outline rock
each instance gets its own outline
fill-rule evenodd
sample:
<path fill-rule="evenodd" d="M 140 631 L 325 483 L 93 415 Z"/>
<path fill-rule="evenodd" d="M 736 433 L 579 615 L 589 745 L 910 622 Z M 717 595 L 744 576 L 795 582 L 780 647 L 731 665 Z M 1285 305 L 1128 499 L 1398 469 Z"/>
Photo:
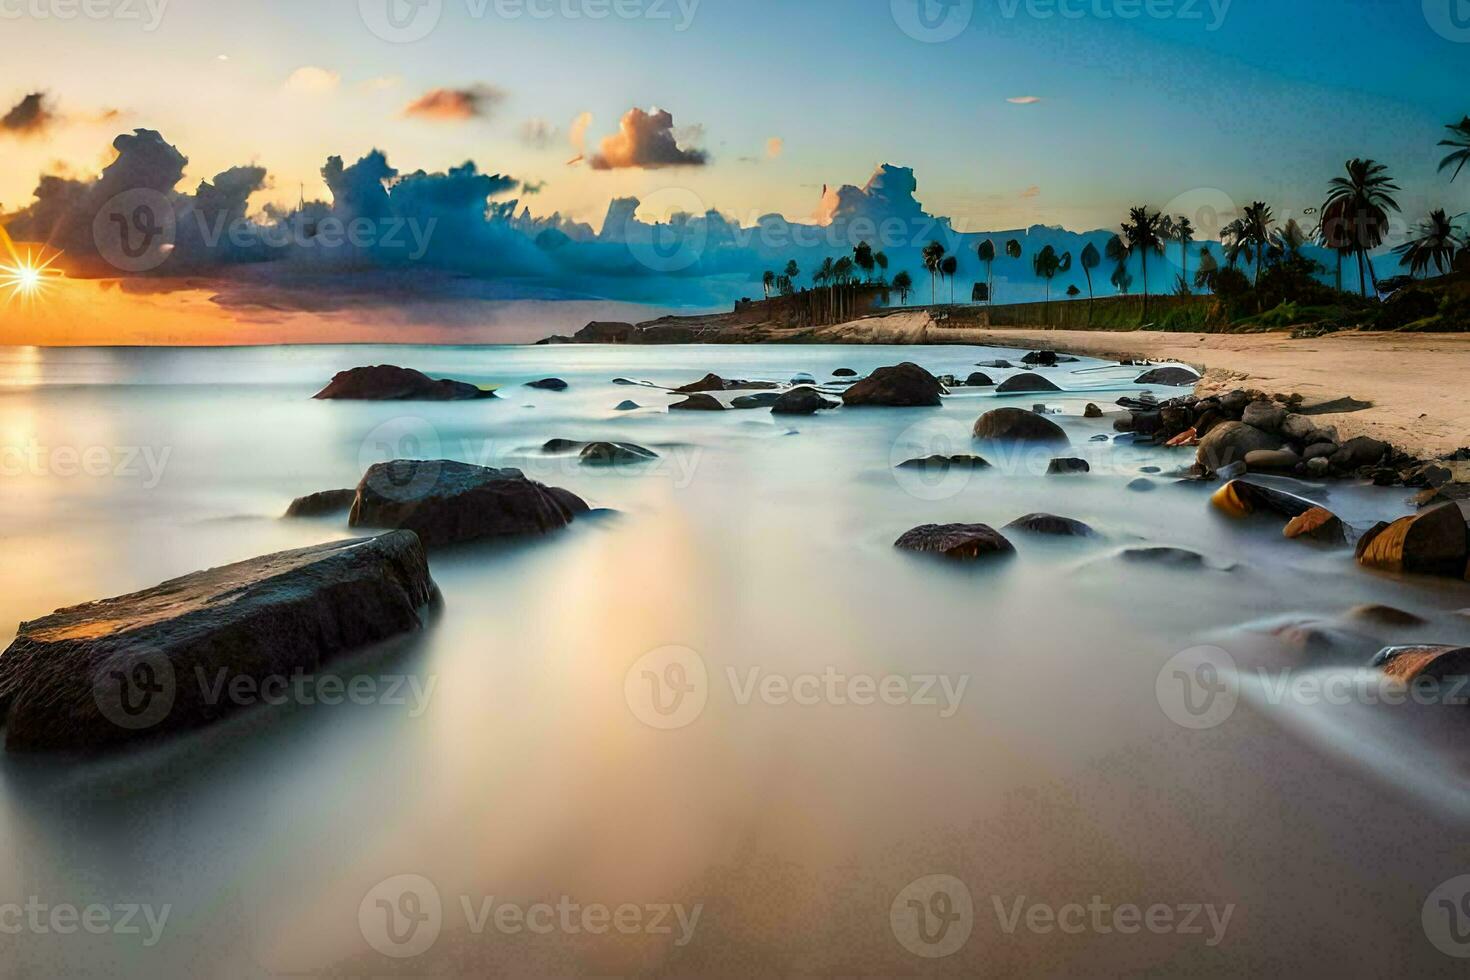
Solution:
<path fill-rule="evenodd" d="M 1193 427 L 1198 438 L 1202 438 L 1210 432 L 1221 423 L 1227 420 L 1223 414 L 1216 410 L 1206 410 L 1199 414 Z"/>
<path fill-rule="evenodd" d="M 1420 681 L 1455 682 L 1456 686 L 1470 674 L 1470 648 L 1445 645 L 1412 645 L 1392 647 L 1383 650 L 1372 660 L 1372 666 L 1383 670 L 1385 674 L 1407 683 Z"/>
<path fill-rule="evenodd" d="M 1288 413 L 1282 424 L 1282 434 L 1289 439 L 1308 447 L 1321 444 L 1336 444 L 1338 440 L 1337 429 L 1332 426 L 1319 426 L 1312 418 L 1300 414 Z"/>
<path fill-rule="evenodd" d="M 1229 481 L 1247 475 L 1247 467 L 1243 460 L 1231 464 L 1218 470 L 1215 474 L 1219 479 Z"/>
<path fill-rule="evenodd" d="M 1105 434 L 1097 434 L 1090 438 L 1089 442 L 1100 443 L 1105 443 L 1110 441 L 1110 437 Z"/>
<path fill-rule="evenodd" d="M 1249 472 L 1291 472 L 1302 460 L 1297 454 L 1289 449 L 1278 450 L 1256 450 L 1246 454 L 1244 461 Z"/>
<path fill-rule="evenodd" d="M 848 368 L 839 368 L 832 372 L 832 377 L 847 378 L 858 377 L 856 370 Z"/>
<path fill-rule="evenodd" d="M 1036 366 L 1055 366 L 1058 362 L 1058 356 L 1055 352 L 1049 351 L 1040 351 L 1026 354 L 1022 359 L 1024 364 Z"/>
<path fill-rule="evenodd" d="M 566 528 L 579 514 L 588 512 L 588 506 L 572 493 L 527 479 L 520 470 L 487 468 L 454 461 L 396 461 L 372 465 L 361 482 L 349 518 L 349 526 L 413 530 L 428 548 L 487 538 L 542 534 Z"/>
<path fill-rule="evenodd" d="M 616 385 L 625 386 L 638 386 L 640 383 L 626 378 L 619 377 L 613 379 L 611 383 Z"/>
<path fill-rule="evenodd" d="M 605 466 L 649 462 L 659 458 L 657 453 L 637 445 L 605 442 L 596 442 L 585 446 L 580 455 L 581 465 Z"/>
<path fill-rule="evenodd" d="M 1044 535 L 1088 538 L 1097 536 L 1097 532 L 1087 524 L 1073 519 L 1044 513 L 1035 513 L 1017 519 L 1006 526 L 1007 530 L 1017 530 Z"/>
<path fill-rule="evenodd" d="M 552 391 L 565 391 L 569 386 L 564 380 L 557 378 L 548 378 L 527 383 L 525 386 L 532 389 Z"/>
<path fill-rule="evenodd" d="M 1280 432 L 1287 414 L 1286 410 L 1280 406 L 1265 400 L 1254 401 L 1243 410 L 1242 423 L 1272 434 Z"/>
<path fill-rule="evenodd" d="M 1090 465 L 1086 460 L 1079 458 L 1056 458 L 1050 461 L 1047 471 L 1048 475 L 1073 475 L 1090 473 Z"/>
<path fill-rule="evenodd" d="M 1277 436 L 1241 422 L 1230 421 L 1219 424 L 1201 439 L 1197 454 L 1197 461 L 1211 470 L 1217 471 L 1222 467 L 1238 461 L 1244 461 L 1247 454 L 1259 450 L 1276 450 L 1282 448 L 1282 442 Z"/>
<path fill-rule="evenodd" d="M 990 555 L 1008 555 L 1014 553 L 1014 547 L 1002 534 L 985 524 L 952 524 L 948 525 L 925 525 L 908 531 L 895 542 L 895 547 L 908 551 L 937 554 L 955 560 L 974 560 Z"/>
<path fill-rule="evenodd" d="M 980 417 L 975 424 L 973 433 L 976 439 L 993 441 L 1032 442 L 1047 444 L 1065 444 L 1069 442 L 1064 430 L 1048 418 L 1017 408 L 1003 408 L 988 412 Z"/>
<path fill-rule="evenodd" d="M 630 400 L 625 400 L 615 407 L 614 411 L 630 411 L 637 410 L 641 408 L 639 404 Z"/>
<path fill-rule="evenodd" d="M 1223 412 L 1232 419 L 1239 419 L 1244 410 L 1252 402 L 1249 394 L 1239 389 L 1220 396 L 1219 403 Z"/>
<path fill-rule="evenodd" d="M 699 381 L 674 389 L 676 392 L 685 394 L 702 393 L 714 391 L 726 391 L 728 382 L 711 372 Z"/>
<path fill-rule="evenodd" d="M 694 394 L 682 402 L 674 403 L 669 406 L 670 411 L 725 411 L 725 406 L 712 396 L 707 394 Z"/>
<path fill-rule="evenodd" d="M 541 451 L 548 454 L 561 454 L 573 451 L 578 451 L 587 443 L 559 438 L 553 438 L 543 444 Z"/>
<path fill-rule="evenodd" d="M 1015 366 L 1009 360 L 995 360 L 984 362 L 978 362 L 976 366 L 981 367 L 995 369 L 1014 369 Z"/>
<path fill-rule="evenodd" d="M 944 388 L 951 388 L 960 386 L 953 374 L 938 375 L 936 379 Z"/>
<path fill-rule="evenodd" d="M 804 372 L 799 372 L 790 379 L 789 384 L 793 386 L 802 385 L 814 385 L 817 383 L 815 378 L 811 374 Z"/>
<path fill-rule="evenodd" d="M 1330 459 L 1333 470 L 1337 472 L 1347 472 L 1378 463 L 1392 449 L 1388 444 L 1368 437 L 1356 437 L 1342 444 L 1338 451 Z"/>
<path fill-rule="evenodd" d="M 435 380 L 418 371 L 389 365 L 381 365 L 370 367 L 361 367 L 338 373 L 327 386 L 312 397 L 323 400 L 436 401 L 450 401 L 488 399 L 495 398 L 494 392 L 471 384 L 450 380 Z"/>
<path fill-rule="evenodd" d="M 1132 481 L 1126 485 L 1126 489 L 1133 492 L 1151 492 L 1157 489 L 1157 484 L 1152 480 L 1140 477 Z"/>
<path fill-rule="evenodd" d="M 1317 508 L 1316 504 L 1309 500 L 1278 490 L 1235 478 L 1215 493 L 1211 500 L 1213 506 L 1232 517 L 1239 518 L 1258 513 L 1271 514 L 1289 519 L 1294 519 Z"/>
<path fill-rule="evenodd" d="M 773 391 L 765 391 L 754 394 L 738 396 L 731 401 L 731 408 L 742 410 L 746 409 L 769 408 L 773 406 L 783 397 L 781 393 Z"/>
<path fill-rule="evenodd" d="M 780 395 L 771 408 L 772 413 L 778 415 L 813 415 L 818 411 L 837 408 L 839 403 L 825 399 L 816 389 L 809 387 L 799 387 Z"/>
<path fill-rule="evenodd" d="M 1322 507 L 1314 507 L 1293 519 L 1284 528 L 1284 536 L 1289 539 L 1302 538 L 1328 544 L 1346 544 L 1346 530 L 1344 524 L 1336 515 Z"/>
<path fill-rule="evenodd" d="M 289 506 L 284 516 L 288 518 L 310 518 L 327 516 L 346 511 L 351 507 L 356 495 L 356 489 L 340 489 L 320 492 L 297 498 Z"/>
<path fill-rule="evenodd" d="M 237 678 L 253 686 L 299 673 L 315 673 L 334 657 L 421 627 L 419 611 L 436 595 L 421 542 L 410 532 L 401 531 L 274 554 L 187 575 L 138 593 L 61 609 L 41 619 L 20 624 L 16 639 L 0 658 L 0 717 L 5 720 L 7 748 L 22 751 L 94 751 L 137 739 L 178 732 L 210 724 L 244 705 L 228 693 Z"/>
<path fill-rule="evenodd" d="M 1387 525 L 1380 524 L 1360 540 L 1356 557 L 1360 565 L 1382 571 L 1445 576 L 1461 579 L 1467 578 L 1467 560 L 1470 556 L 1470 533 L 1464 515 L 1455 503 L 1446 503 Z"/>
<path fill-rule="evenodd" d="M 624 322 L 594 321 L 589 323 L 575 335 L 576 342 L 585 343 L 625 343 L 632 339 L 636 329 L 632 324 Z"/>
<path fill-rule="evenodd" d="M 1354 653 L 1358 656 L 1377 645 L 1377 641 L 1370 637 L 1344 629 L 1319 619 L 1284 617 L 1246 625 L 1245 630 L 1270 636 L 1282 647 L 1296 654 L 1312 657 L 1320 657 L 1331 654 L 1345 655 Z"/>
<path fill-rule="evenodd" d="M 1314 477 L 1320 478 L 1328 476 L 1331 468 L 1328 459 L 1319 457 L 1307 461 L 1305 464 L 1308 474 Z"/>
<path fill-rule="evenodd" d="M 965 383 L 967 387 L 992 387 L 997 384 L 986 374 L 981 372 L 973 372 L 968 377 Z"/>
<path fill-rule="evenodd" d="M 909 469 L 922 469 L 932 472 L 945 472 L 952 468 L 961 469 L 982 469 L 989 468 L 991 464 L 982 457 L 974 455 L 934 455 L 929 457 L 911 459 L 898 464 L 898 468 Z"/>
<path fill-rule="evenodd" d="M 848 388 L 841 396 L 846 406 L 922 407 L 939 406 L 944 389 L 932 374 L 910 361 L 894 366 L 879 368 L 868 377 Z"/>
<path fill-rule="evenodd" d="M 1180 567 L 1202 567 L 1206 564 L 1204 557 L 1198 553 L 1182 548 L 1151 546 L 1124 549 L 1119 555 L 1122 560 L 1133 563 L 1159 564 Z"/>
<path fill-rule="evenodd" d="M 1023 373 L 1009 378 L 997 388 L 997 392 L 1001 394 L 1062 391 L 1061 388 L 1042 376 L 1032 373 Z"/>
<path fill-rule="evenodd" d="M 1427 620 L 1414 614 L 1397 608 L 1381 604 L 1365 604 L 1354 607 L 1347 614 L 1348 618 L 1389 626 L 1408 627 L 1427 625 Z"/>
<path fill-rule="evenodd" d="M 1100 419 L 1104 417 L 1104 412 L 1097 404 L 1089 403 L 1085 408 L 1083 417 L 1087 419 Z"/>
<path fill-rule="evenodd" d="M 1135 379 L 1134 383 L 1140 385 L 1154 385 L 1176 387 L 1194 386 L 1200 382 L 1201 376 L 1190 369 L 1172 366 L 1159 368 L 1146 372 Z"/>
<path fill-rule="evenodd" d="M 1145 466 L 1140 468 L 1139 472 L 1140 472 L 1146 475 L 1157 475 L 1162 473 L 1161 468 L 1156 466 Z"/>
<path fill-rule="evenodd" d="M 1305 449 L 1302 458 L 1308 462 L 1318 459 L 1328 459 L 1337 452 L 1339 448 L 1337 444 L 1333 442 L 1310 443 Z"/>

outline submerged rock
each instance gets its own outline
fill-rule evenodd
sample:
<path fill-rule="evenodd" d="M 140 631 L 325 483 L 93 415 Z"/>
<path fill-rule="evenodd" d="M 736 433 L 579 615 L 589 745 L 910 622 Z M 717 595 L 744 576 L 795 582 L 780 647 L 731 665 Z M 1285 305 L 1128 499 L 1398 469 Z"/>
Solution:
<path fill-rule="evenodd" d="M 1334 514 L 1323 507 L 1314 507 L 1293 519 L 1284 528 L 1284 537 L 1291 539 L 1306 539 L 1329 544 L 1346 544 L 1346 529 L 1344 523 Z"/>
<path fill-rule="evenodd" d="M 351 507 L 356 495 L 356 489 L 341 489 L 320 492 L 297 498 L 289 506 L 284 516 L 288 518 L 309 518 L 327 516 L 346 511 Z"/>
<path fill-rule="evenodd" d="M 1444 576 L 1463 579 L 1467 578 L 1467 563 L 1470 559 L 1470 532 L 1463 513 L 1455 503 L 1445 503 L 1390 524 L 1380 523 L 1359 541 L 1356 556 L 1360 565 L 1382 571 Z"/>
<path fill-rule="evenodd" d="M 1258 513 L 1267 513 L 1291 519 L 1299 517 L 1317 508 L 1314 502 L 1276 489 L 1237 479 L 1229 482 L 1212 496 L 1211 502 L 1214 507 L 1232 517 L 1239 518 Z"/>
<path fill-rule="evenodd" d="M 972 372 L 966 380 L 965 385 L 969 387 L 992 387 L 996 384 L 987 374 L 980 372 Z"/>
<path fill-rule="evenodd" d="M 996 441 L 1032 442 L 1046 444 L 1065 444 L 1069 442 L 1064 430 L 1054 422 L 1043 416 L 1017 408 L 1002 408 L 985 413 L 975 423 L 973 434 L 976 439 Z"/>
<path fill-rule="evenodd" d="M 20 626 L 17 638 L 0 658 L 0 715 L 6 723 L 9 750 L 97 750 L 132 740 L 206 726 L 243 706 L 228 693 L 238 678 L 253 685 L 317 669 L 336 656 L 420 627 L 419 611 L 436 594 L 422 544 L 412 532 L 400 531 L 369 538 L 348 540 L 265 556 L 181 577 L 141 592 L 67 608 Z"/>
<path fill-rule="evenodd" d="M 997 389 L 998 394 L 1045 392 L 1059 392 L 1061 388 L 1049 380 L 1039 375 L 1032 373 L 1023 373 L 1012 377 L 1001 383 Z"/>
<path fill-rule="evenodd" d="M 1386 626 L 1407 627 L 1426 625 L 1428 621 L 1413 613 L 1383 604 L 1365 604 L 1354 607 L 1347 614 L 1348 618 Z"/>
<path fill-rule="evenodd" d="M 581 465 L 603 466 L 649 462 L 659 458 L 657 453 L 637 445 L 605 442 L 596 442 L 585 446 L 580 455 Z"/>
<path fill-rule="evenodd" d="M 1204 556 L 1196 552 L 1176 547 L 1149 546 L 1124 549 L 1119 555 L 1122 560 L 1130 563 L 1155 564 L 1183 567 L 1204 567 L 1206 563 Z"/>
<path fill-rule="evenodd" d="M 361 482 L 348 520 L 351 527 L 407 529 L 415 532 L 429 548 L 483 539 L 548 533 L 565 528 L 579 515 L 588 512 L 589 506 L 572 492 L 531 481 L 517 468 L 494 469 L 455 461 L 396 461 L 372 465 Z"/>
<path fill-rule="evenodd" d="M 848 368 L 839 368 L 832 372 L 832 377 L 845 378 L 851 378 L 859 376 L 855 370 Z"/>
<path fill-rule="evenodd" d="M 773 391 L 768 391 L 749 395 L 738 396 L 731 401 L 732 408 L 741 410 L 763 408 L 769 408 L 775 405 L 782 397 L 781 393 Z"/>
<path fill-rule="evenodd" d="M 898 468 L 911 469 L 923 469 L 936 472 L 946 471 L 952 468 L 961 469 L 980 469 L 989 468 L 991 464 L 982 457 L 974 455 L 934 455 L 929 457 L 911 459 L 898 464 Z"/>
<path fill-rule="evenodd" d="M 1090 465 L 1086 460 L 1079 458 L 1057 458 L 1050 461 L 1047 471 L 1048 475 L 1077 475 L 1091 473 Z"/>
<path fill-rule="evenodd" d="M 1092 527 L 1078 520 L 1045 513 L 1036 513 L 1021 517 L 1005 526 L 1005 530 L 1019 530 L 1036 534 L 1071 537 L 1095 537 L 1097 533 Z"/>
<path fill-rule="evenodd" d="M 1140 385 L 1153 385 L 1175 387 L 1194 386 L 1200 382 L 1201 376 L 1189 369 L 1175 366 L 1152 369 L 1135 379 L 1134 383 Z"/>
<path fill-rule="evenodd" d="M 824 398 L 816 389 L 809 387 L 798 387 L 779 396 L 771 408 L 772 413 L 778 415 L 812 415 L 819 411 L 837 408 L 839 403 Z"/>
<path fill-rule="evenodd" d="M 868 377 L 848 388 L 841 396 L 846 406 L 924 407 L 940 406 L 944 388 L 934 376 L 924 369 L 909 361 L 898 365 L 879 368 Z"/>
<path fill-rule="evenodd" d="M 1443 645 L 1412 645 L 1392 647 L 1382 650 L 1373 660 L 1372 665 L 1391 677 L 1407 682 L 1429 680 L 1438 682 L 1459 681 L 1470 676 L 1470 647 Z"/>
<path fill-rule="evenodd" d="M 937 554 L 955 560 L 974 560 L 990 555 L 1005 555 L 1014 553 L 1014 547 L 1002 534 L 985 524 L 951 524 L 947 525 L 924 525 L 908 531 L 895 542 L 895 547 L 908 551 Z"/>
<path fill-rule="evenodd" d="M 495 398 L 494 392 L 468 383 L 451 380 L 436 380 L 418 371 L 389 365 L 361 367 L 338 373 L 327 386 L 312 397 L 323 400 L 451 401 Z"/>
<path fill-rule="evenodd" d="M 569 386 L 565 381 L 558 378 L 548 378 L 527 383 L 525 387 L 539 390 L 558 391 L 565 391 Z"/>
<path fill-rule="evenodd" d="M 630 400 L 625 400 L 615 407 L 614 411 L 631 411 L 640 409 L 642 407 L 637 403 Z"/>
<path fill-rule="evenodd" d="M 1104 412 L 1099 406 L 1093 403 L 1089 403 L 1084 410 L 1083 417 L 1087 419 L 1100 419 L 1104 417 Z"/>
<path fill-rule="evenodd" d="M 549 440 L 542 445 L 542 452 L 550 454 L 560 454 L 580 450 L 587 443 L 561 438 L 554 438 Z"/>
<path fill-rule="evenodd" d="M 670 411 L 725 411 L 725 406 L 712 396 L 707 394 L 692 394 L 685 401 L 669 405 Z"/>

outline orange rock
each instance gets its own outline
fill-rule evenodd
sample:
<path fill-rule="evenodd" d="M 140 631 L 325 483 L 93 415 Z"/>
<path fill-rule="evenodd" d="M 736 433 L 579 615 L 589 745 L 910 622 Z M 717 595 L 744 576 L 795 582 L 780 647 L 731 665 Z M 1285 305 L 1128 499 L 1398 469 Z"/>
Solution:
<path fill-rule="evenodd" d="M 1470 557 L 1470 530 L 1459 507 L 1451 502 L 1389 524 L 1377 526 L 1360 541 L 1357 552 L 1358 564 L 1383 571 L 1437 575 L 1461 578 L 1467 577 L 1467 561 Z"/>
<path fill-rule="evenodd" d="M 1344 525 L 1336 515 L 1324 508 L 1316 507 L 1291 520 L 1286 526 L 1284 532 L 1285 537 L 1292 539 L 1304 538 L 1325 543 L 1340 544 L 1345 543 L 1346 537 Z"/>

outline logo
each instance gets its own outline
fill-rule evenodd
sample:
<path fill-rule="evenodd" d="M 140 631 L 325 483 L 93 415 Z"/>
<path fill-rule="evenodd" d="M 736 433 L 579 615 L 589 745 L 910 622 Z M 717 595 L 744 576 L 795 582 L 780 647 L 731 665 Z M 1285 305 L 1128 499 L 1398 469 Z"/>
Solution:
<path fill-rule="evenodd" d="M 1441 36 L 1455 43 L 1470 43 L 1470 0 L 1423 0 L 1424 15 L 1431 28 Z"/>
<path fill-rule="evenodd" d="M 954 39 L 965 31 L 973 19 L 975 6 L 974 0 L 890 0 L 893 19 L 902 31 L 913 39 L 925 43 L 941 43 Z"/>
<path fill-rule="evenodd" d="M 1425 901 L 1421 914 L 1422 926 L 1431 943 L 1441 952 L 1448 956 L 1461 959 L 1470 958 L 1470 875 L 1462 875 L 1445 882 L 1433 891 Z"/>
<path fill-rule="evenodd" d="M 657 649 L 644 655 L 625 674 L 624 692 L 626 701 L 633 714 L 646 725 L 660 730 L 673 730 L 691 725 L 702 713 L 708 700 L 709 683 L 706 665 L 698 653 L 686 647 L 670 646 Z"/>
<path fill-rule="evenodd" d="M 419 499 L 437 483 L 440 471 L 438 460 L 442 453 L 437 429 L 426 419 L 415 417 L 398 417 L 380 425 L 366 436 L 359 449 L 359 466 L 365 473 L 377 463 L 390 464 L 373 472 L 368 485 L 382 497 L 399 502 Z"/>
<path fill-rule="evenodd" d="M 103 665 L 93 682 L 94 701 L 103 717 L 119 727 L 131 731 L 143 731 L 163 722 L 169 715 L 174 704 L 177 689 L 173 665 L 164 653 L 149 653 L 144 655 L 118 657 Z"/>
<path fill-rule="evenodd" d="M 1178 653 L 1166 663 L 1156 678 L 1156 693 L 1158 702 L 1166 715 L 1179 726 L 1195 730 L 1211 729 L 1225 723 L 1234 713 L 1239 697 L 1235 662 L 1228 652 L 1218 647 L 1200 646 Z"/>
<path fill-rule="evenodd" d="M 709 236 L 706 204 L 691 191 L 679 188 L 668 188 L 654 192 L 639 203 L 644 213 L 670 217 L 668 221 L 657 220 L 651 227 L 638 220 L 635 213 L 628 216 L 624 231 L 624 238 L 634 259 L 652 271 L 663 273 L 681 272 L 699 263 L 706 249 Z"/>
<path fill-rule="evenodd" d="M 443 0 L 359 0 L 359 10 L 361 18 L 371 33 L 380 39 L 390 43 L 406 44 L 424 40 L 437 26 L 443 13 Z"/>
<path fill-rule="evenodd" d="M 93 222 L 93 239 L 100 256 L 115 268 L 123 272 L 140 273 L 153 270 L 163 264 L 172 253 L 176 241 L 177 217 L 168 196 L 142 187 L 122 193 L 110 199 L 97 213 Z"/>
<path fill-rule="evenodd" d="M 418 956 L 427 951 L 437 941 L 442 925 L 442 903 L 437 888 L 426 877 L 410 874 L 389 878 L 375 886 L 363 897 L 358 914 L 361 933 L 372 948 L 384 955 L 400 959 Z"/>
<path fill-rule="evenodd" d="M 962 948 L 970 937 L 974 922 L 973 900 L 967 886 L 960 880 L 948 875 L 931 875 L 916 880 L 905 887 L 895 898 L 890 909 L 890 925 L 894 935 L 905 949 L 920 957 L 934 959 L 950 956 Z"/>

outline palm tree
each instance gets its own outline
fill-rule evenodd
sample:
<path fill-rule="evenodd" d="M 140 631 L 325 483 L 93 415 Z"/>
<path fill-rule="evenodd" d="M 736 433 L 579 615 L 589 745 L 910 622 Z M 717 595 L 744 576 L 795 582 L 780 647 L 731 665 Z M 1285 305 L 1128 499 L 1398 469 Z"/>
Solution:
<path fill-rule="evenodd" d="M 784 276 L 794 284 L 801 274 L 800 268 L 795 260 L 791 260 L 787 264 L 784 271 Z"/>
<path fill-rule="evenodd" d="M 889 260 L 885 252 L 880 251 L 874 254 L 874 261 L 880 272 L 880 280 L 885 280 L 887 271 L 889 267 Z"/>
<path fill-rule="evenodd" d="M 1050 289 L 1052 280 L 1061 269 L 1062 263 L 1055 250 L 1051 245 L 1046 245 L 1033 256 L 1033 268 L 1036 276 L 1044 280 L 1046 287 L 1046 302 L 1049 306 Z M 1067 261 L 1070 266 L 1070 254 Z"/>
<path fill-rule="evenodd" d="M 1089 324 L 1093 306 L 1094 292 L 1091 276 L 1092 270 L 1098 268 L 1101 263 L 1101 254 L 1093 243 L 1089 242 L 1080 254 L 1080 263 L 1086 277 L 1089 299 Z"/>
<path fill-rule="evenodd" d="M 764 272 L 762 281 L 765 298 L 769 299 L 776 284 L 777 276 L 773 271 L 768 270 Z"/>
<path fill-rule="evenodd" d="M 854 249 L 853 262 L 866 276 L 867 281 L 871 282 L 876 263 L 872 248 L 866 240 L 860 242 Z"/>
<path fill-rule="evenodd" d="M 1143 285 L 1143 316 L 1146 320 L 1149 297 L 1147 259 L 1150 253 L 1162 256 L 1164 252 L 1164 244 L 1167 225 L 1163 216 L 1157 212 L 1149 212 L 1146 206 L 1130 208 L 1129 219 L 1122 226 L 1122 236 L 1128 256 L 1140 254 Z"/>
<path fill-rule="evenodd" d="M 1470 163 L 1470 116 L 1466 116 L 1460 123 L 1449 124 L 1445 127 L 1451 134 L 1450 138 L 1441 141 L 1438 145 L 1445 147 L 1452 147 L 1456 149 L 1442 160 L 1439 167 L 1440 173 L 1454 165 L 1455 170 L 1450 180 L 1455 180 L 1467 163 Z"/>
<path fill-rule="evenodd" d="M 812 277 L 814 287 L 830 286 L 835 280 L 835 271 L 834 260 L 830 257 L 826 257 Z M 831 291 L 829 287 L 828 293 L 829 307 L 830 307 Z M 827 314 L 831 315 L 830 308 Z"/>
<path fill-rule="evenodd" d="M 1409 267 L 1411 276 L 1426 272 L 1432 263 L 1439 274 L 1444 275 L 1453 268 L 1454 259 L 1459 249 L 1465 246 L 1464 239 L 1457 234 L 1452 222 L 1444 209 L 1433 210 L 1425 222 L 1421 223 L 1417 231 L 1418 237 L 1396 248 L 1395 252 L 1401 256 L 1400 265 Z"/>
<path fill-rule="evenodd" d="M 922 249 L 922 256 L 924 265 L 931 277 L 931 306 L 938 302 L 935 294 L 935 283 L 936 277 L 939 273 L 946 251 L 945 246 L 936 240 L 931 242 Z"/>
<path fill-rule="evenodd" d="M 1271 245 L 1274 216 L 1271 208 L 1263 202 L 1255 202 L 1245 208 L 1242 216 L 1235 219 L 1222 229 L 1222 243 L 1225 247 L 1227 260 L 1234 267 L 1242 257 L 1254 267 L 1255 280 L 1258 281 L 1261 266 Z"/>
<path fill-rule="evenodd" d="M 1188 258 L 1188 247 L 1194 241 L 1195 229 L 1188 217 L 1180 215 L 1173 220 L 1171 226 L 1173 234 L 1173 240 L 1179 243 L 1181 247 L 1182 272 L 1185 282 L 1189 281 Z"/>
<path fill-rule="evenodd" d="M 1333 250 L 1336 256 L 1336 288 L 1338 292 L 1343 291 L 1342 268 L 1344 256 L 1353 254 L 1355 247 L 1353 238 L 1347 231 L 1345 215 L 1347 211 L 1347 201 L 1341 200 L 1323 208 L 1321 225 L 1318 230 L 1318 243 L 1324 247 Z"/>
<path fill-rule="evenodd" d="M 992 269 L 996 254 L 994 242 L 989 238 L 980 243 L 977 249 L 977 257 L 984 266 L 986 271 L 987 297 L 987 304 L 992 296 Z"/>
<path fill-rule="evenodd" d="M 1307 235 L 1295 218 L 1291 218 L 1273 234 L 1272 241 L 1274 248 L 1284 256 L 1295 256 L 1299 255 L 1307 240 Z"/>
<path fill-rule="evenodd" d="M 1219 267 L 1218 263 L 1210 249 L 1206 247 L 1201 250 L 1199 267 L 1194 278 L 1194 286 L 1213 292 L 1215 285 L 1215 280 Z"/>
<path fill-rule="evenodd" d="M 845 318 L 847 288 L 853 279 L 855 264 L 853 258 L 843 255 L 834 262 L 834 278 L 838 288 L 836 292 L 837 308 L 839 320 Z"/>
<path fill-rule="evenodd" d="M 1110 280 L 1120 294 L 1125 296 L 1129 294 L 1133 279 L 1127 268 L 1126 262 L 1118 262 L 1111 276 Z"/>
<path fill-rule="evenodd" d="M 944 258 L 941 263 L 941 275 L 950 281 L 950 304 L 953 305 L 954 299 L 953 300 L 954 279 L 958 271 L 958 258 L 952 254 Z"/>
<path fill-rule="evenodd" d="M 906 305 L 910 294 L 913 288 L 913 283 L 912 278 L 907 271 L 901 271 L 895 275 L 893 282 L 893 288 L 899 293 L 901 304 Z"/>
<path fill-rule="evenodd" d="M 1335 177 L 1329 184 L 1329 192 L 1324 212 L 1336 206 L 1358 257 L 1361 294 L 1367 296 L 1367 276 L 1372 276 L 1376 292 L 1376 277 L 1367 258 L 1369 251 L 1382 246 L 1389 219 L 1389 211 L 1397 212 L 1401 209 L 1390 193 L 1399 189 L 1387 172 L 1386 166 L 1369 159 L 1354 158 L 1346 163 L 1346 176 Z"/>

